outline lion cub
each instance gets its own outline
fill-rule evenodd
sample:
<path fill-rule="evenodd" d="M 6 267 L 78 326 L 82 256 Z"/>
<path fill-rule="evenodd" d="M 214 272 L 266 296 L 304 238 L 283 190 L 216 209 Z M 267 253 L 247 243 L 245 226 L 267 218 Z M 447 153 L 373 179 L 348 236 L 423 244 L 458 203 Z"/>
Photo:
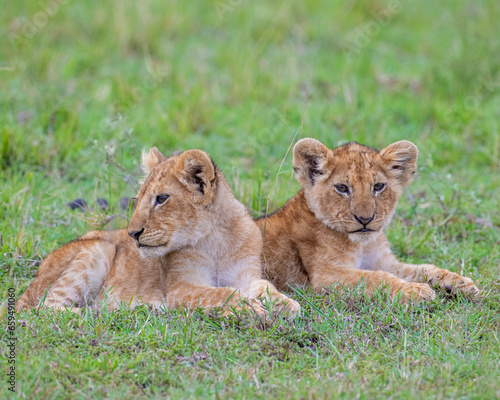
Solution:
<path fill-rule="evenodd" d="M 257 312 L 264 313 L 265 309 L 259 298 L 268 297 L 275 299 L 294 315 L 300 309 L 298 303 L 278 292 L 272 284 L 261 278 L 261 263 L 262 241 L 260 231 L 241 203 L 235 199 L 223 175 L 204 151 L 192 150 L 167 158 L 154 147 L 143 155 L 143 168 L 147 176 L 138 193 L 138 202 L 128 228 L 112 231 L 93 231 L 53 252 L 42 262 L 35 280 L 18 301 L 16 311 L 28 307 L 36 307 L 42 300 L 44 305 L 54 308 L 96 306 L 96 300 L 106 300 L 110 310 L 123 304 L 133 306 L 143 303 L 170 308 L 182 306 L 190 308 L 228 306 L 240 307 L 242 299 L 246 299 Z"/>
<path fill-rule="evenodd" d="M 357 143 L 349 143 L 331 150 L 315 139 L 308 138 L 298 141 L 293 150 L 293 165 L 296 176 L 303 188 L 273 215 L 256 220 L 264 236 L 264 258 L 269 279 L 282 291 L 290 284 L 310 285 L 316 291 L 336 282 L 352 287 L 362 281 L 366 284 L 366 292 L 371 294 L 376 287 L 388 286 L 392 296 L 401 291 L 404 299 L 412 297 L 417 300 L 432 300 L 436 295 L 429 285 L 436 284 L 454 293 L 459 292 L 474 296 L 480 291 L 470 279 L 430 264 L 414 265 L 398 261 L 392 252 L 384 232 L 391 220 L 403 188 L 410 183 L 417 168 L 417 147 L 409 141 L 399 141 L 380 151 Z"/>

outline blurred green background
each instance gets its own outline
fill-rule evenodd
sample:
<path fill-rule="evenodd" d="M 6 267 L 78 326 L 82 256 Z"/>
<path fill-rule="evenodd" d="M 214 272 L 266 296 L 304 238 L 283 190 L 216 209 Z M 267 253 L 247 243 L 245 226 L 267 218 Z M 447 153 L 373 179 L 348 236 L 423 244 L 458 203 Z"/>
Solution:
<path fill-rule="evenodd" d="M 223 0 L 199 2 L 175 1 L 0 1 L 0 275 L 2 290 L 13 285 L 19 294 L 28 286 L 45 254 L 91 229 L 106 229 L 126 226 L 129 213 L 116 206 L 122 196 L 136 195 L 140 150 L 155 145 L 167 155 L 196 147 L 207 151 L 225 174 L 237 197 L 257 216 L 268 206 L 271 212 L 299 189 L 292 176 L 290 146 L 301 137 L 315 137 L 331 147 L 353 140 L 379 149 L 399 139 L 412 140 L 419 148 L 419 173 L 415 182 L 404 195 L 388 235 L 397 254 L 410 262 L 427 261 L 471 276 L 486 289 L 499 292 L 500 242 L 500 24 L 500 4 L 497 0 L 423 1 L 271 1 Z M 85 198 L 93 208 L 96 198 L 107 198 L 109 210 L 71 211 L 67 204 L 75 198 Z"/>
<path fill-rule="evenodd" d="M 205 149 L 225 173 L 238 198 L 257 216 L 269 205 L 269 211 L 277 208 L 298 189 L 290 167 L 291 153 L 280 170 L 279 166 L 291 144 L 301 137 L 315 137 L 331 147 L 354 140 L 380 149 L 399 139 L 413 140 L 420 149 L 420 176 L 410 190 L 418 195 L 403 199 L 401 206 L 412 217 L 421 215 L 428 221 L 434 218 L 440 223 L 452 216 L 446 225 L 458 221 L 456 229 L 499 226 L 499 186 L 500 34 L 497 21 L 500 5 L 497 1 L 456 1 L 445 4 L 408 1 L 351 1 L 347 2 L 295 1 L 276 3 L 221 0 L 199 4 L 148 1 L 82 2 L 66 1 L 1 3 L 0 102 L 1 227 L 6 244 L 23 254 L 25 245 L 34 241 L 37 256 L 95 226 L 102 228 L 106 217 L 113 214 L 120 197 L 136 194 L 140 150 L 154 145 L 167 154 L 193 148 Z M 79 196 L 93 205 L 97 197 L 106 198 L 112 207 L 105 216 L 70 212 L 66 204 Z M 118 218 L 106 226 L 110 228 L 126 224 L 126 219 Z"/>

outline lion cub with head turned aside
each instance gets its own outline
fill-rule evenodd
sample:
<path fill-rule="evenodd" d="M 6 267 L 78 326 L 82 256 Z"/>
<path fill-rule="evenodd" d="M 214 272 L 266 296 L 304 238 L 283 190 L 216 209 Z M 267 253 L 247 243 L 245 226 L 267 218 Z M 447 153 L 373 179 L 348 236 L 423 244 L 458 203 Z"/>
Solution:
<path fill-rule="evenodd" d="M 55 308 L 95 306 L 97 301 L 107 300 L 108 309 L 113 309 L 123 304 L 133 306 L 144 303 L 159 307 L 176 308 L 180 306 L 191 308 L 209 308 L 227 306 L 239 308 L 243 298 L 259 313 L 267 312 L 258 298 L 272 298 L 294 315 L 300 308 L 297 302 L 278 292 L 272 284 L 261 278 L 262 237 L 258 228 L 243 206 L 233 195 L 223 175 L 206 153 L 199 150 L 192 150 L 167 158 L 154 147 L 143 155 L 143 168 L 147 176 L 139 191 L 137 204 L 128 228 L 114 231 L 93 231 L 53 252 L 42 262 L 36 279 L 18 301 L 16 309 L 35 307 L 42 301 L 44 305 Z"/>
<path fill-rule="evenodd" d="M 292 284 L 310 285 L 316 291 L 335 283 L 352 286 L 364 281 L 367 293 L 372 293 L 375 288 L 387 286 L 392 294 L 402 293 L 402 299 L 430 300 L 435 298 L 435 294 L 429 285 L 435 284 L 453 293 L 460 292 L 474 296 L 480 291 L 470 279 L 429 264 L 413 265 L 398 261 L 392 252 L 383 230 L 390 222 L 403 188 L 410 183 L 416 171 L 418 150 L 414 144 L 405 140 L 394 143 L 381 151 L 356 143 L 349 143 L 331 150 L 315 139 L 307 138 L 298 141 L 293 150 L 293 165 L 297 180 L 301 183 L 302 189 L 274 214 L 257 220 L 264 237 L 264 256 L 268 278 L 282 291 Z"/>

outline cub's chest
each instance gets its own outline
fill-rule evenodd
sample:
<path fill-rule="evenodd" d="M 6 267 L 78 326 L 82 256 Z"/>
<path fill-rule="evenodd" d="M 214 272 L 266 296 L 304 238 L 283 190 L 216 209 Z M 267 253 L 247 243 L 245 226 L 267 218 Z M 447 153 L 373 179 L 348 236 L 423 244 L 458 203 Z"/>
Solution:
<path fill-rule="evenodd" d="M 233 280 L 233 272 L 236 266 L 230 257 L 225 257 L 221 254 L 213 254 L 213 252 L 199 252 L 200 258 L 199 256 L 200 262 L 195 267 L 199 275 L 202 276 L 206 284 L 215 287 L 222 287 L 229 286 L 229 282 Z"/>
<path fill-rule="evenodd" d="M 378 265 L 385 252 L 387 251 L 386 247 L 382 245 L 371 245 L 362 247 L 358 252 L 356 259 L 356 268 L 364 270 L 378 270 Z"/>

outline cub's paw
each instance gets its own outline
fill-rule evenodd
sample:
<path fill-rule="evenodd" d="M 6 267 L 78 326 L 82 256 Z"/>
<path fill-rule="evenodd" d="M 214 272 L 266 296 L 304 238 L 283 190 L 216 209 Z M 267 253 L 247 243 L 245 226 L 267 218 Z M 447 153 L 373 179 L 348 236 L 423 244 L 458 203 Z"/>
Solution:
<path fill-rule="evenodd" d="M 282 312 L 286 315 L 291 317 L 295 317 L 301 309 L 299 303 L 283 294 L 278 292 L 276 292 L 262 298 L 264 305 L 266 305 L 269 312 L 272 312 L 272 310 L 276 310 L 281 313 Z"/>
<path fill-rule="evenodd" d="M 409 300 L 420 301 L 424 300 L 425 301 L 430 301 L 435 299 L 436 295 L 434 291 L 428 284 L 420 283 L 405 283 L 399 291 L 403 294 L 402 300 L 403 304 Z"/>
<path fill-rule="evenodd" d="M 257 299 L 246 299 L 245 303 L 246 307 L 252 310 L 257 314 L 260 315 L 267 316 L 267 310 L 263 303 Z"/>
<path fill-rule="evenodd" d="M 443 285 L 446 290 L 452 294 L 456 294 L 460 292 L 468 296 L 472 296 L 473 297 L 479 294 L 480 291 L 478 287 L 474 284 L 472 280 L 466 277 L 461 276 L 457 274 L 449 273 L 455 275 L 452 279 L 447 279 L 447 282 Z"/>
<path fill-rule="evenodd" d="M 267 316 L 267 310 L 260 300 L 247 298 L 239 301 L 235 304 L 227 305 L 224 307 L 224 311 L 222 315 L 225 316 L 234 315 L 234 311 L 238 311 L 244 309 L 248 309 L 253 311 L 259 315 Z"/>
<path fill-rule="evenodd" d="M 247 304 L 246 308 L 249 309 L 255 313 L 253 317 L 261 323 L 270 323 L 271 321 L 268 308 L 266 307 L 266 303 L 261 301 L 258 299 L 247 299 Z"/>
<path fill-rule="evenodd" d="M 462 293 L 468 296 L 472 297 L 478 295 L 480 291 L 478 287 L 474 283 L 470 278 L 464 277 L 460 275 L 446 270 L 442 270 L 442 273 L 429 279 L 429 284 L 433 285 L 437 284 L 441 289 L 445 289 L 448 293 L 455 294 Z"/>
<path fill-rule="evenodd" d="M 301 308 L 298 302 L 280 293 L 279 292 L 278 301 L 278 305 L 279 309 L 282 309 L 291 316 L 294 317 L 299 313 Z"/>

